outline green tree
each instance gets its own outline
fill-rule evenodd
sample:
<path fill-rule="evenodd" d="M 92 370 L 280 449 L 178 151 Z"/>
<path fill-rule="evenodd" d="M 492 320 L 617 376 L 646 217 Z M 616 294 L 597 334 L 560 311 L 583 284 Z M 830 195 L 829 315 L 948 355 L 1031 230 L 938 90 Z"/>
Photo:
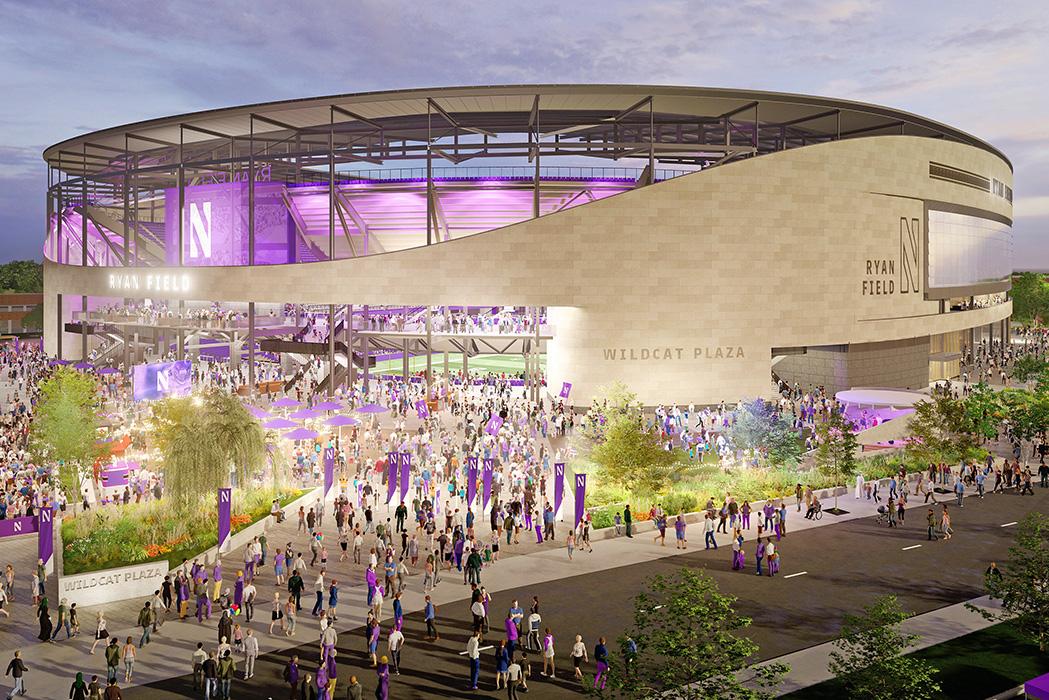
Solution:
<path fill-rule="evenodd" d="M 781 416 L 775 404 L 759 398 L 746 401 L 736 413 L 736 419 L 729 431 L 733 443 L 740 448 L 757 452 L 777 465 L 796 464 L 799 460 L 803 450 L 803 446 L 790 421 Z"/>
<path fill-rule="evenodd" d="M 1049 369 L 1049 360 L 1037 355 L 1031 354 L 1027 354 L 1016 360 L 1012 368 L 1010 376 L 1017 381 L 1022 382 L 1026 382 L 1030 379 L 1035 378 L 1043 372 Z"/>
<path fill-rule="evenodd" d="M 991 598 L 1001 600 L 1002 611 L 988 611 L 983 608 L 969 607 L 987 619 L 996 621 L 1013 620 L 1024 634 L 1044 652 L 1049 648 L 1049 515 L 1038 512 L 1030 512 L 1018 525 L 1013 545 L 1009 549 L 1008 563 L 1000 569 L 1001 576 L 990 574 L 986 577 L 986 588 Z"/>
<path fill-rule="evenodd" d="M 917 403 L 909 421 L 909 428 L 912 438 L 907 444 L 905 450 L 910 460 L 924 463 L 945 461 L 951 463 L 980 458 L 983 453 L 972 430 L 972 425 L 962 400 L 942 395 L 934 395 L 928 400 Z"/>
<path fill-rule="evenodd" d="M 865 607 L 862 615 L 845 615 L 840 636 L 833 644 L 838 650 L 831 652 L 828 668 L 844 685 L 847 692 L 845 697 L 873 700 L 894 700 L 901 698 L 916 700 L 938 697 L 940 689 L 935 677 L 937 670 L 927 662 L 904 653 L 916 644 L 920 637 L 902 632 L 900 625 L 908 616 L 894 595 L 879 597 L 871 606 Z"/>
<path fill-rule="evenodd" d="M 619 416 L 607 424 L 603 441 L 593 446 L 589 458 L 601 468 L 603 476 L 637 493 L 655 493 L 665 490 L 673 483 L 681 479 L 692 467 L 678 450 L 668 451 L 663 448 L 656 428 L 646 429 L 642 427 L 639 420 Z"/>
<path fill-rule="evenodd" d="M 231 474 L 241 486 L 259 473 L 266 464 L 267 452 L 263 430 L 236 396 L 213 390 L 192 397 L 163 399 L 154 406 L 152 438 L 162 457 L 165 487 L 169 496 L 182 505 L 194 503 L 203 498 L 214 498 L 217 489 L 231 485 Z"/>
<path fill-rule="evenodd" d="M 1049 316 L 1049 285 L 1046 284 L 1044 275 L 1033 272 L 1025 272 L 1013 277 L 1010 294 L 1013 304 L 1013 319 L 1021 323 L 1027 324 L 1044 322 Z"/>
<path fill-rule="evenodd" d="M 775 688 L 788 669 L 787 665 L 775 663 L 758 666 L 752 662 L 759 649 L 757 644 L 740 633 L 752 623 L 750 619 L 737 614 L 734 607 L 737 598 L 720 593 L 715 581 L 704 573 L 682 567 L 675 575 L 657 575 L 649 581 L 634 600 L 634 625 L 619 639 L 620 655 L 610 655 L 606 688 L 588 687 L 589 692 L 599 698 L 701 700 L 724 698 L 747 700 L 773 697 Z M 746 683 L 740 680 L 741 675 L 754 678 Z"/>
<path fill-rule="evenodd" d="M 0 291 L 19 293 L 39 293 L 43 291 L 43 280 L 42 263 L 30 260 L 18 260 L 0 265 Z"/>
<path fill-rule="evenodd" d="M 81 477 L 85 470 L 90 469 L 101 452 L 96 440 L 100 424 L 99 405 L 96 382 L 92 376 L 67 367 L 56 367 L 52 375 L 38 384 L 40 393 L 33 415 L 29 438 L 30 452 L 39 463 L 57 463 L 58 486 L 72 503 L 79 501 Z"/>
<path fill-rule="evenodd" d="M 818 446 L 815 455 L 815 461 L 818 469 L 833 479 L 835 485 L 843 485 L 856 472 L 858 465 L 856 454 L 859 448 L 859 444 L 854 432 L 854 424 L 838 411 L 832 411 L 828 420 L 817 425 Z M 835 502 L 833 512 L 838 513 L 837 493 L 835 490 Z"/>
<path fill-rule="evenodd" d="M 983 439 L 991 439 L 997 436 L 1000 423 L 1002 418 L 1001 403 L 999 394 L 985 383 L 981 382 L 972 388 L 968 396 L 961 400 L 964 411 L 964 419 L 961 424 L 961 430 Z"/>
<path fill-rule="evenodd" d="M 616 381 L 609 385 L 599 387 L 591 406 L 587 413 L 582 430 L 584 436 L 592 442 L 598 443 L 604 439 L 609 426 L 619 418 L 628 418 L 634 420 L 640 420 L 642 413 L 641 406 L 636 395 L 624 382 Z"/>

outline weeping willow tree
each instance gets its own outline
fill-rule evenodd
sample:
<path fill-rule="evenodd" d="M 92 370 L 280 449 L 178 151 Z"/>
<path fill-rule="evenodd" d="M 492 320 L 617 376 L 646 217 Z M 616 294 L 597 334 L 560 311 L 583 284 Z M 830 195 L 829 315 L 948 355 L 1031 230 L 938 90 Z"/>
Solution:
<path fill-rule="evenodd" d="M 39 462 L 57 462 L 58 485 L 74 504 L 79 498 L 81 475 L 83 471 L 89 469 L 101 452 L 96 442 L 97 430 L 100 424 L 97 388 L 95 378 L 66 367 L 57 367 L 54 373 L 39 384 L 40 395 L 34 410 L 29 443 L 32 456 Z"/>
<path fill-rule="evenodd" d="M 246 484 L 263 469 L 268 460 L 264 431 L 235 396 L 216 391 L 210 391 L 192 397 L 163 399 L 154 406 L 152 438 L 163 459 L 165 489 L 168 496 L 181 505 L 196 503 L 206 497 L 213 498 L 218 488 L 231 486 L 231 476 L 239 484 Z"/>

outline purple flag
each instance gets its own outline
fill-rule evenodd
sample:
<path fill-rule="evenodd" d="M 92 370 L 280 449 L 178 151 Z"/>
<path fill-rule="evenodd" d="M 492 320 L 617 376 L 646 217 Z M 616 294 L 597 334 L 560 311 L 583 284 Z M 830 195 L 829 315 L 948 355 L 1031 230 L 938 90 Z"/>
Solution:
<path fill-rule="evenodd" d="M 406 500 L 409 492 L 411 462 L 412 454 L 405 452 L 400 454 L 400 479 L 401 501 Z"/>
<path fill-rule="evenodd" d="M 392 452 L 387 455 L 387 485 L 388 489 L 387 502 L 388 506 L 392 501 L 397 488 L 399 461 L 399 453 Z"/>
<path fill-rule="evenodd" d="M 231 488 L 220 488 L 218 491 L 218 548 L 220 553 L 226 551 L 231 530 Z"/>
<path fill-rule="evenodd" d="M 487 509 L 491 498 L 494 467 L 494 459 L 490 458 L 485 458 L 482 463 L 483 467 L 483 501 L 482 510 Z"/>
<path fill-rule="evenodd" d="M 568 399 L 572 386 L 572 384 L 568 382 L 563 382 L 561 390 L 559 394 L 560 398 Z"/>
<path fill-rule="evenodd" d="M 324 486 L 323 495 L 327 496 L 334 483 L 334 474 L 335 452 L 334 446 L 325 448 L 323 457 L 324 461 Z"/>
<path fill-rule="evenodd" d="M 578 527 L 584 513 L 585 509 L 586 473 L 575 474 L 575 504 L 574 527 Z"/>
<path fill-rule="evenodd" d="M 361 507 L 362 492 L 363 488 L 363 483 L 357 483 L 356 500 L 356 507 L 359 508 Z"/>
<path fill-rule="evenodd" d="M 54 510 L 53 505 L 44 505 L 39 511 L 38 518 L 38 556 L 49 570 L 53 567 L 53 520 Z"/>
<path fill-rule="evenodd" d="M 23 517 L 0 519 L 0 538 L 10 536 L 35 533 L 39 530 L 38 522 L 40 518 L 29 516 L 23 516 Z"/>
<path fill-rule="evenodd" d="M 429 417 L 429 411 L 425 399 L 421 399 L 416 401 L 414 405 L 416 409 L 418 417 L 421 419 L 425 419 Z"/>
<path fill-rule="evenodd" d="M 441 489 L 438 487 L 435 491 L 434 502 L 434 514 L 439 516 L 440 510 L 440 497 Z"/>
<path fill-rule="evenodd" d="M 564 486 L 565 463 L 554 463 L 554 511 L 555 517 L 560 511 L 563 496 Z"/>
<path fill-rule="evenodd" d="M 499 431 L 503 424 L 504 419 L 497 414 L 494 414 L 485 425 L 485 432 L 491 435 L 498 435 Z"/>
<path fill-rule="evenodd" d="M 476 493 L 477 474 L 478 470 L 476 457 L 467 457 L 467 507 L 472 508 L 475 499 Z"/>

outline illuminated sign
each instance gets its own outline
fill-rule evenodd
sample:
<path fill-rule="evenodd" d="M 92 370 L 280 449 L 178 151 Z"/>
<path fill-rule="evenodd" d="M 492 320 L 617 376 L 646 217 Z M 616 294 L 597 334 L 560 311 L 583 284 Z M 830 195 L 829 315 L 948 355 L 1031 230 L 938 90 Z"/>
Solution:
<path fill-rule="evenodd" d="M 119 291 L 171 292 L 180 293 L 188 292 L 190 288 L 190 276 L 186 274 L 168 273 L 108 273 L 108 289 Z"/>

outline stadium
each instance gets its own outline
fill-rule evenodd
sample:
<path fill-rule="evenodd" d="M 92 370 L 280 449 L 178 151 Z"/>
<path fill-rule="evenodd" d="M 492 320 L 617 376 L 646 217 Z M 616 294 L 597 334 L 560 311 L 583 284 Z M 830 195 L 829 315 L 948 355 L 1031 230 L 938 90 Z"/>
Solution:
<path fill-rule="evenodd" d="M 320 393 L 392 372 L 436 384 L 453 369 L 516 368 L 530 389 L 586 406 L 600 386 L 622 380 L 647 404 L 708 404 L 773 393 L 777 381 L 838 390 L 860 387 L 917 388 L 956 375 L 966 346 L 1009 337 L 1013 168 L 1006 156 L 986 142 L 938 122 L 894 109 L 838 99 L 746 90 L 622 85 L 526 85 L 441 88 L 351 94 L 249 105 L 149 120 L 77 136 L 45 149 L 48 177 L 45 253 L 45 349 L 61 358 L 129 366 L 166 356 L 182 360 L 210 353 L 247 366 L 247 390 L 259 391 L 258 363 L 278 363 L 286 377 L 307 361 L 324 364 Z"/>

